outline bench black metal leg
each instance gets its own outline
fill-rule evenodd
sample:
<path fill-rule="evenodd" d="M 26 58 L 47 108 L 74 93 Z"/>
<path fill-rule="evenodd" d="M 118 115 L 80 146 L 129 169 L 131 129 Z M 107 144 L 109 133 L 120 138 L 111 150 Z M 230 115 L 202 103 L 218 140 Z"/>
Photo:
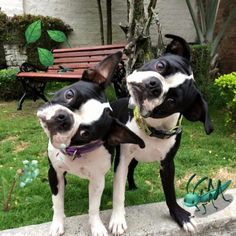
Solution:
<path fill-rule="evenodd" d="M 26 78 L 23 78 L 20 80 L 25 91 L 21 98 L 20 99 L 18 103 L 17 111 L 18 110 L 22 110 L 22 106 L 24 101 L 26 97 L 32 98 L 34 102 L 35 101 L 40 98 L 46 102 L 48 102 L 48 100 L 46 96 L 44 95 L 44 91 L 46 86 L 46 82 L 38 82 L 31 79 L 32 80 L 30 80 Z"/>
<path fill-rule="evenodd" d="M 18 110 L 22 110 L 22 106 L 27 94 L 26 92 L 25 92 L 20 99 L 18 103 L 17 111 Z"/>
<path fill-rule="evenodd" d="M 40 94 L 39 97 L 46 102 L 48 102 L 48 100 L 44 94 Z"/>

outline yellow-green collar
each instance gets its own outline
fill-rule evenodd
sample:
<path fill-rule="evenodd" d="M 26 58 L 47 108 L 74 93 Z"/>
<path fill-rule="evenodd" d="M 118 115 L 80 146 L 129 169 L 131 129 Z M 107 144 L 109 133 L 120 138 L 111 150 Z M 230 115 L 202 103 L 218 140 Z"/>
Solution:
<path fill-rule="evenodd" d="M 140 114 L 137 106 L 136 105 L 133 111 L 134 117 L 139 128 L 144 131 L 147 135 L 159 138 L 164 139 L 170 138 L 172 136 L 181 133 L 182 129 L 182 124 L 181 126 L 182 120 L 182 115 L 180 115 L 180 116 L 176 125 L 176 126 L 169 130 L 158 130 L 148 125 L 146 121 L 144 119 Z"/>

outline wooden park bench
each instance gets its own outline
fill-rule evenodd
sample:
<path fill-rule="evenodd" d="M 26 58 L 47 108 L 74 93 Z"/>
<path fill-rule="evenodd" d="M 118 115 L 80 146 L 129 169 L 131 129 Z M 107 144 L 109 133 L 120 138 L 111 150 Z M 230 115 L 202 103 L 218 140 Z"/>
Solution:
<path fill-rule="evenodd" d="M 116 44 L 112 45 L 91 46 L 76 48 L 56 49 L 53 51 L 54 59 L 54 65 L 49 67 L 44 71 L 37 71 L 37 68 L 28 63 L 23 63 L 21 67 L 20 66 L 20 71 L 17 75 L 17 79 L 22 83 L 24 89 L 24 93 L 20 99 L 18 103 L 18 110 L 22 110 L 22 105 L 26 97 L 31 97 L 34 101 L 40 98 L 47 102 L 48 100 L 44 93 L 46 84 L 53 81 L 62 82 L 68 81 L 75 82 L 81 79 L 84 70 L 94 66 L 107 56 L 118 51 L 123 51 L 125 45 L 121 44 Z M 120 88 L 123 77 L 124 79 L 125 73 L 124 60 L 127 60 L 124 54 L 121 62 L 116 71 L 113 77 L 114 84 L 116 95 L 120 97 L 124 96 L 124 91 Z"/>

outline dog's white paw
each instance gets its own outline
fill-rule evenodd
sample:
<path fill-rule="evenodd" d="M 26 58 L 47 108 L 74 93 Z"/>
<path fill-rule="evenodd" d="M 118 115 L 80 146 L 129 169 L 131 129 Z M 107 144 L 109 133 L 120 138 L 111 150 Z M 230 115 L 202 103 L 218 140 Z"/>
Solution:
<path fill-rule="evenodd" d="M 187 232 L 193 233 L 197 231 L 197 225 L 194 219 L 192 219 L 191 217 L 190 222 L 187 222 L 183 224 L 183 229 Z"/>
<path fill-rule="evenodd" d="M 119 235 L 123 234 L 127 229 L 127 224 L 125 218 L 125 214 L 123 213 L 113 212 L 109 223 L 109 229 L 112 233 L 113 234 L 118 236 Z"/>
<path fill-rule="evenodd" d="M 100 219 L 101 218 L 97 218 L 97 219 L 90 220 L 91 230 L 91 232 L 92 236 L 108 236 L 108 235 L 107 231 L 105 227 Z"/>
<path fill-rule="evenodd" d="M 54 220 L 51 225 L 49 235 L 52 236 L 59 236 L 64 235 L 64 222 L 62 221 Z"/>

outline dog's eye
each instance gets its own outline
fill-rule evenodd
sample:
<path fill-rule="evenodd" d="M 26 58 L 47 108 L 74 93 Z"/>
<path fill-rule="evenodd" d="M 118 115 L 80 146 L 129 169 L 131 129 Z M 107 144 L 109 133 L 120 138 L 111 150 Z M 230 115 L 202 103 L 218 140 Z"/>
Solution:
<path fill-rule="evenodd" d="M 175 106 L 176 102 L 175 99 L 171 98 L 168 98 L 167 101 L 168 106 L 171 107 Z"/>
<path fill-rule="evenodd" d="M 79 133 L 82 138 L 88 138 L 89 136 L 89 132 L 86 130 L 81 130 L 80 133 Z"/>
<path fill-rule="evenodd" d="M 157 72 L 158 71 L 160 71 L 161 72 L 165 70 L 166 64 L 163 62 L 159 61 L 156 65 Z"/>
<path fill-rule="evenodd" d="M 71 90 L 67 90 L 65 93 L 65 97 L 67 100 L 71 100 L 74 96 L 74 91 L 70 89 Z"/>

